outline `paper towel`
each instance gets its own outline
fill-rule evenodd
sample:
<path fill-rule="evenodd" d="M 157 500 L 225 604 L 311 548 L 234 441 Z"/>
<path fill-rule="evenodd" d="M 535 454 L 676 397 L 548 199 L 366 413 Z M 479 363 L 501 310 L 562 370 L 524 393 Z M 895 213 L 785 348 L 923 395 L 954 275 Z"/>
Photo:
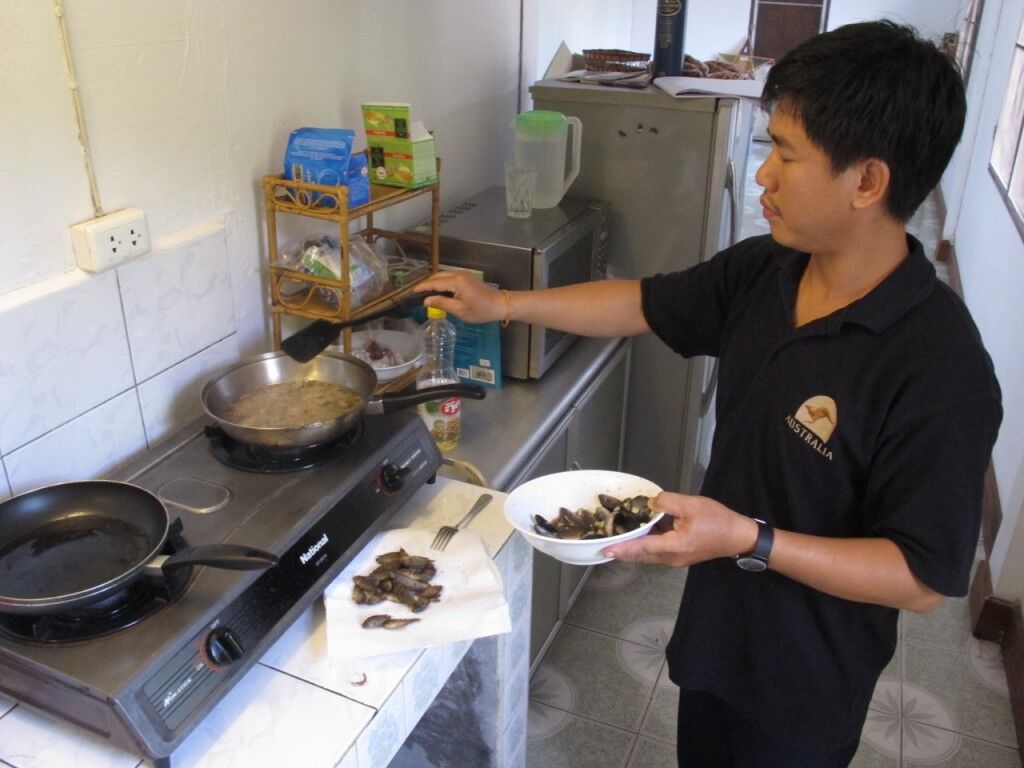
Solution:
<path fill-rule="evenodd" d="M 461 531 L 452 538 L 444 552 L 429 548 L 437 531 L 405 528 L 386 531 L 377 535 L 346 567 L 328 587 L 324 595 L 328 649 L 328 655 L 333 659 L 357 658 L 422 648 L 509 632 L 511 623 L 499 572 L 487 552 L 482 539 L 471 531 Z M 358 605 L 352 600 L 353 575 L 367 575 L 377 567 L 376 556 L 401 549 L 412 555 L 427 556 L 435 561 L 436 574 L 430 583 L 443 585 L 442 597 L 419 613 L 413 613 L 410 608 L 389 600 L 373 605 Z M 389 614 L 395 618 L 417 618 L 421 620 L 400 629 L 365 629 L 360 625 L 364 619 L 374 614 Z"/>

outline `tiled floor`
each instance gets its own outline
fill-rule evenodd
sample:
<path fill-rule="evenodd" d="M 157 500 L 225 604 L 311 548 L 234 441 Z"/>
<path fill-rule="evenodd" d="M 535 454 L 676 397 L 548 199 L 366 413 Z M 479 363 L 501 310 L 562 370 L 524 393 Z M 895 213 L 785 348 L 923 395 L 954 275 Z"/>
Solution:
<path fill-rule="evenodd" d="M 675 765 L 676 688 L 667 678 L 663 654 L 686 575 L 684 570 L 613 562 L 595 569 L 531 680 L 527 768 L 669 768 Z M 878 683 L 853 768 L 901 768 L 924 765 L 952 768 L 1019 768 L 1020 764 L 1001 655 L 996 645 L 976 640 L 970 634 L 966 599 L 948 599 L 941 609 L 930 615 L 902 614 L 898 650 Z M 760 191 L 751 177 L 768 150 L 767 144 L 753 143 L 746 194 L 744 236 L 768 231 L 757 202 Z M 910 229 L 921 239 L 932 258 L 939 235 L 935 205 L 929 201 L 911 222 Z"/>

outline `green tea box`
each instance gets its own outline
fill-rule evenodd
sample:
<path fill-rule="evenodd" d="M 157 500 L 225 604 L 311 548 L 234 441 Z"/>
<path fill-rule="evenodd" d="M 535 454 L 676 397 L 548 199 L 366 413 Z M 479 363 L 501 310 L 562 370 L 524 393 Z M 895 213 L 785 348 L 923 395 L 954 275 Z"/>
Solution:
<path fill-rule="evenodd" d="M 364 125 L 369 151 L 370 178 L 373 183 L 392 186 L 413 188 L 435 183 L 437 179 L 437 166 L 434 137 L 426 130 L 422 123 L 411 119 L 410 104 L 388 103 L 381 102 L 362 105 Z"/>

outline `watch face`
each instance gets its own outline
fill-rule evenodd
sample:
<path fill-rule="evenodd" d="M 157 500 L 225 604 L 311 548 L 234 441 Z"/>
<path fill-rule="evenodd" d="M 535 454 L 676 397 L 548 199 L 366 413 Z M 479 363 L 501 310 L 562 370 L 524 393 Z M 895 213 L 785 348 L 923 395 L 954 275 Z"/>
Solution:
<path fill-rule="evenodd" d="M 767 568 L 767 562 L 755 557 L 745 556 L 737 558 L 736 562 L 739 567 L 745 570 L 756 572 L 762 571 Z"/>

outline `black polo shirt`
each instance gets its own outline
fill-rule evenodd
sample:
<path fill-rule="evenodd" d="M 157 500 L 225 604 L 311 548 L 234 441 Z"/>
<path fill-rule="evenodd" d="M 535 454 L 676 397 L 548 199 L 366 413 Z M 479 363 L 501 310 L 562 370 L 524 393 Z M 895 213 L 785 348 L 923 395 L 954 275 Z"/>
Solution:
<path fill-rule="evenodd" d="M 710 355 L 720 357 L 714 441 L 702 493 L 745 515 L 761 518 L 780 529 L 830 537 L 887 537 L 899 546 L 917 578 L 944 595 L 965 595 L 979 532 L 982 483 L 1001 417 L 1000 394 L 990 360 L 966 308 L 954 292 L 938 280 L 918 241 L 908 236 L 910 255 L 867 296 L 828 316 L 794 329 L 793 318 L 797 286 L 809 256 L 779 246 L 769 236 L 749 239 L 686 271 L 642 280 L 643 309 L 651 329 L 681 356 Z M 898 610 L 831 597 L 772 571 L 753 573 L 740 570 L 731 558 L 691 566 L 668 656 L 671 679 L 681 686 L 718 695 L 765 733 L 810 747 L 826 747 L 857 738 L 878 676 L 895 650 Z"/>

